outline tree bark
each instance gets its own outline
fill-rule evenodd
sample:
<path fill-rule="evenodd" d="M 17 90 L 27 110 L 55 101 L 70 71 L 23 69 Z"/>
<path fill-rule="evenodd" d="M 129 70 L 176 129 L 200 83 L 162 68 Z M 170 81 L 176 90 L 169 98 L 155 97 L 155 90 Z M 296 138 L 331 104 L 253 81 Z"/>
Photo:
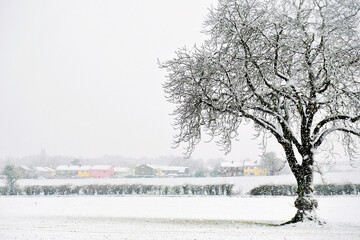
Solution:
<path fill-rule="evenodd" d="M 297 223 L 295 222 L 312 221 L 317 221 L 317 219 L 315 211 L 318 206 L 318 201 L 314 198 L 313 193 L 313 186 L 312 188 L 313 180 L 313 171 L 312 166 L 305 165 L 301 167 L 299 173 L 296 177 L 298 187 L 297 192 L 298 196 L 294 203 L 294 204 L 297 209 L 297 213 L 290 222 Z"/>
<path fill-rule="evenodd" d="M 301 166 L 299 168 L 295 175 L 297 183 L 297 193 L 298 195 L 294 203 L 294 204 L 297 209 L 295 216 L 289 221 L 283 224 L 288 224 L 307 221 L 318 222 L 316 223 L 322 224 L 322 222 L 317 218 L 316 211 L 318 204 L 317 200 L 314 198 L 313 191 L 313 155 L 306 155 Z"/>

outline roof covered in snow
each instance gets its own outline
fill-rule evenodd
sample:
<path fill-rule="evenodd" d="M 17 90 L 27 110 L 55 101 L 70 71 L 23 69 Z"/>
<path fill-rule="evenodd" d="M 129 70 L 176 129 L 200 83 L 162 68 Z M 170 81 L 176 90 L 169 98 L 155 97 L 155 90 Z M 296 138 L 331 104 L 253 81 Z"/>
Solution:
<path fill-rule="evenodd" d="M 95 165 L 91 166 L 87 165 L 82 166 L 76 165 L 61 165 L 56 168 L 57 171 L 81 171 L 98 170 L 108 170 L 112 168 L 112 166 L 108 165 Z"/>
<path fill-rule="evenodd" d="M 109 170 L 113 167 L 110 165 L 93 165 L 91 168 L 91 170 Z"/>
<path fill-rule="evenodd" d="M 124 167 L 114 167 L 114 172 L 129 172 L 130 170 L 130 168 Z"/>
<path fill-rule="evenodd" d="M 149 164 L 143 164 L 138 166 L 146 166 L 153 169 L 158 170 L 158 169 L 164 171 L 172 171 L 185 172 L 188 167 L 174 166 L 161 166 Z"/>
<path fill-rule="evenodd" d="M 50 172 L 55 172 L 55 170 L 49 167 L 44 167 L 44 169 Z"/>
<path fill-rule="evenodd" d="M 19 167 L 27 171 L 31 171 L 31 168 L 27 166 L 23 166 L 25 165 Z"/>
<path fill-rule="evenodd" d="M 144 166 L 154 169 L 159 169 L 159 166 L 145 163 L 146 164 L 142 164 L 136 166 L 138 167 Z"/>
<path fill-rule="evenodd" d="M 236 168 L 243 167 L 243 163 L 237 162 L 221 162 L 221 167 L 234 168 Z"/>
<path fill-rule="evenodd" d="M 163 171 L 174 171 L 181 172 L 185 172 L 188 167 L 172 166 L 159 166 L 159 169 Z"/>
<path fill-rule="evenodd" d="M 60 165 L 55 169 L 58 171 L 75 171 L 82 170 L 81 167 L 82 166 L 72 165 Z"/>
<path fill-rule="evenodd" d="M 83 171 L 87 171 L 91 170 L 91 166 L 87 165 L 83 165 L 85 166 L 79 166 L 79 169 L 77 170 Z"/>
<path fill-rule="evenodd" d="M 39 172 L 48 172 L 48 170 L 42 167 L 35 167 L 34 169 Z"/>
<path fill-rule="evenodd" d="M 39 172 L 55 172 L 55 170 L 49 167 L 35 167 L 34 169 Z"/>
<path fill-rule="evenodd" d="M 255 161 L 242 161 L 240 162 L 221 162 L 221 165 L 220 166 L 224 168 L 236 168 L 243 167 L 247 167 L 251 166 L 249 167 L 259 166 L 259 164 Z"/>

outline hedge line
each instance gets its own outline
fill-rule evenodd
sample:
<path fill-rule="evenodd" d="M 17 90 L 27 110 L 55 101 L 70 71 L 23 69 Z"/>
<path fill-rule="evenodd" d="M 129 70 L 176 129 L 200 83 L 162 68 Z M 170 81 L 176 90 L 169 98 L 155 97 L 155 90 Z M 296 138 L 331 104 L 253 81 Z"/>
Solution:
<path fill-rule="evenodd" d="M 322 185 L 314 185 L 314 195 L 326 196 L 335 195 L 356 195 L 360 194 L 360 184 L 345 184 L 341 185 L 329 184 Z M 251 190 L 249 194 L 254 196 L 259 195 L 284 196 L 297 196 L 297 187 L 293 185 L 262 185 Z"/>
<path fill-rule="evenodd" d="M 132 184 L 130 185 L 88 185 L 76 186 L 70 185 L 48 186 L 30 186 L 18 187 L 16 190 L 16 195 L 227 195 L 233 195 L 233 185 L 224 184 L 222 185 L 179 185 L 173 186 Z M 324 185 L 314 185 L 314 194 L 317 195 L 327 196 L 332 195 L 360 195 L 360 184 L 345 184 L 341 185 L 329 184 Z M 293 185 L 262 185 L 251 190 L 248 194 L 255 196 L 259 195 L 282 196 L 297 196 L 297 187 Z M 5 186 L 0 188 L 0 195 L 9 195 L 9 188 Z"/>
<path fill-rule="evenodd" d="M 16 195 L 233 195 L 233 185 L 226 184 L 220 185 L 180 185 L 173 186 L 133 184 L 131 185 L 88 185 L 76 186 L 70 185 L 48 186 L 30 186 L 18 187 L 16 191 Z M 9 187 L 0 187 L 0 195 L 9 195 Z"/>

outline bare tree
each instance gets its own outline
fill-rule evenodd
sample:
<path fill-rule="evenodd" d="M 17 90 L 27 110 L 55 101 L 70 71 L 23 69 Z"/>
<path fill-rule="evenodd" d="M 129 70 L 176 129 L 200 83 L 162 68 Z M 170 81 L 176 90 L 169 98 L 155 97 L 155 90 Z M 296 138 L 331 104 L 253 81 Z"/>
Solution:
<path fill-rule="evenodd" d="M 231 150 L 231 142 L 237 135 L 238 127 L 244 122 L 253 122 L 258 133 L 274 136 L 283 149 L 288 162 L 298 184 L 298 197 L 295 202 L 297 213 L 290 222 L 309 220 L 317 221 L 315 213 L 317 202 L 312 195 L 314 156 L 320 149 L 325 150 L 328 136 L 336 134 L 340 137 L 350 157 L 356 156 L 360 140 L 360 83 L 359 79 L 360 67 L 360 45 L 358 19 L 360 4 L 359 0 L 281 0 L 277 1 L 263 0 L 220 0 L 216 8 L 212 8 L 204 25 L 204 31 L 209 37 L 201 47 L 195 47 L 190 51 L 185 48 L 178 50 L 174 59 L 161 63 L 161 67 L 168 71 L 167 80 L 164 84 L 167 99 L 176 105 L 173 115 L 178 133 L 175 138 L 175 144 L 186 143 L 186 152 L 189 156 L 201 139 L 203 132 L 215 138 L 218 144 L 227 152 Z"/>
<path fill-rule="evenodd" d="M 283 170 L 285 166 L 285 162 L 281 160 L 281 159 L 277 157 L 275 152 L 267 152 L 262 156 L 260 165 L 268 170 L 268 175 L 273 175 L 280 174 L 280 170 L 281 172 Z"/>

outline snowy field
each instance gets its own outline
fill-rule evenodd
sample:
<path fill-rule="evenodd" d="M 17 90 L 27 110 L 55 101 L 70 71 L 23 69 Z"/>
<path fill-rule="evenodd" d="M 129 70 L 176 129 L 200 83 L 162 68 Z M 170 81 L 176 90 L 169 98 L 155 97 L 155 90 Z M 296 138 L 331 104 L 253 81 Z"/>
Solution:
<path fill-rule="evenodd" d="M 1 196 L 0 201 L 0 239 L 23 239 L 30 240 L 49 239 L 53 240 L 60 239 L 155 239 L 163 240 L 174 239 L 220 240 L 245 239 L 322 239 L 326 240 L 345 239 L 360 239 L 360 197 L 354 196 L 328 197 L 320 197 L 318 215 L 328 223 L 324 226 L 309 224 L 301 224 L 277 227 L 268 225 L 284 222 L 289 219 L 295 214 L 294 197 L 171 197 L 129 196 L 124 197 L 94 196 L 69 196 L 65 197 L 29 196 Z"/>
<path fill-rule="evenodd" d="M 331 239 L 349 239 L 353 240 L 360 239 L 360 196 L 345 196 L 319 197 L 319 217 L 328 222 L 324 227 L 311 224 L 301 224 L 277 227 L 270 225 L 281 223 L 291 219 L 296 210 L 293 205 L 295 197 L 250 197 L 245 194 L 254 187 L 265 184 L 296 184 L 293 175 L 283 175 L 281 176 L 210 178 L 150 178 L 90 179 L 45 179 L 19 180 L 18 185 L 50 185 L 71 184 L 75 185 L 90 184 L 144 184 L 167 185 L 197 184 L 201 185 L 212 184 L 235 184 L 234 190 L 241 195 L 231 197 L 219 196 L 184 196 L 180 197 L 162 196 L 0 196 L 0 240 L 14 239 L 35 240 L 42 239 L 46 240 L 69 239 L 157 239 L 161 240 L 176 239 L 219 240 L 246 239 L 250 240 L 267 239 Z M 325 173 L 323 180 L 318 174 L 315 178 L 315 184 L 328 183 L 360 183 L 360 171 L 355 171 L 343 173 Z"/>
<path fill-rule="evenodd" d="M 89 178 L 87 179 L 27 179 L 19 180 L 18 184 L 22 186 L 29 185 L 53 185 L 70 184 L 74 185 L 95 184 L 136 184 L 167 185 L 176 185 L 191 184 L 195 185 L 218 184 L 234 184 L 234 192 L 243 195 L 248 193 L 253 188 L 265 184 L 297 184 L 293 175 L 280 175 L 278 176 L 263 176 L 231 177 L 200 178 L 120 178 L 98 179 Z M 333 183 L 341 184 L 346 183 L 360 184 L 360 171 L 350 171 L 348 172 L 330 172 L 325 174 L 321 177 L 319 174 L 315 174 L 314 184 Z M 4 181 L 0 183 L 0 184 L 4 185 Z"/>

